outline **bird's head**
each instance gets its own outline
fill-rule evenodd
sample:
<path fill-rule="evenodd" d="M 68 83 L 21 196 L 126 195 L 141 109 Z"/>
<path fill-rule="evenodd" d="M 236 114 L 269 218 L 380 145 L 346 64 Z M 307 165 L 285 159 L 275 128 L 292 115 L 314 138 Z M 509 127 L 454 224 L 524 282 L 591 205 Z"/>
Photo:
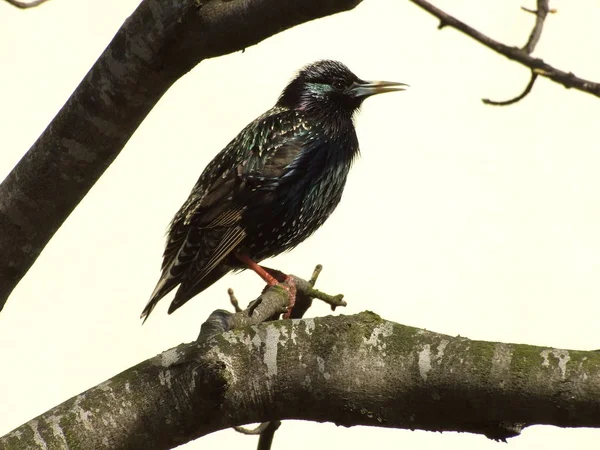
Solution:
<path fill-rule="evenodd" d="M 365 98 L 377 94 L 404 90 L 409 86 L 403 83 L 383 81 L 365 81 L 360 79 L 343 64 L 339 62 L 330 60 L 322 60 L 310 64 L 304 67 L 283 91 L 277 104 L 288 108 L 308 111 L 328 109 L 341 112 L 345 111 L 351 114 L 359 108 Z"/>

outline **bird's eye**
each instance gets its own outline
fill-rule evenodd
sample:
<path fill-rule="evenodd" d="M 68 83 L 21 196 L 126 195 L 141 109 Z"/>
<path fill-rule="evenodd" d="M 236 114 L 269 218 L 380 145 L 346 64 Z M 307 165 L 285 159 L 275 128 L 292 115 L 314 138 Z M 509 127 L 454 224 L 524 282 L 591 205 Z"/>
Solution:
<path fill-rule="evenodd" d="M 339 80 L 333 80 L 332 86 L 337 90 L 341 91 L 345 89 L 346 85 L 346 83 L 342 80 L 337 79 Z"/>

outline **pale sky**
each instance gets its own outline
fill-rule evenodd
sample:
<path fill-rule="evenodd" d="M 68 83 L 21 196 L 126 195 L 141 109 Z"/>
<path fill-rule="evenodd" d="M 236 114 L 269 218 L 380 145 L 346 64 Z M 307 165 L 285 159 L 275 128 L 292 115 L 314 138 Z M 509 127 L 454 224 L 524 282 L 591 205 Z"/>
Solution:
<path fill-rule="evenodd" d="M 165 313 L 171 296 L 161 302 L 143 327 L 138 317 L 158 279 L 165 229 L 207 163 L 242 127 L 273 105 L 282 88 L 300 67 L 320 58 L 340 59 L 361 78 L 402 81 L 411 85 L 410 91 L 368 99 L 356 121 L 362 154 L 352 170 L 341 205 L 321 230 L 293 251 L 267 263 L 286 272 L 308 277 L 317 262 L 325 266 L 317 287 L 331 293 L 344 292 L 349 306 L 335 313 L 353 314 L 368 309 L 396 322 L 474 339 L 532 344 L 574 349 L 600 349 L 600 203 L 599 99 L 540 79 L 527 99 L 511 107 L 498 108 L 482 105 L 481 97 L 503 100 L 519 94 L 529 79 L 529 72 L 451 29 L 437 30 L 437 21 L 409 2 L 397 0 L 366 0 L 353 11 L 299 26 L 242 52 L 204 62 L 176 83 L 159 102 L 109 169 L 51 241 L 0 313 L 0 348 L 3 359 L 0 382 L 0 436 L 71 397 L 164 350 L 196 338 L 200 325 L 214 309 L 227 307 L 226 289 L 232 286 L 241 300 L 255 298 L 263 284 L 254 273 L 229 275 L 170 316 Z M 44 130 L 139 0 L 53 0 L 38 8 L 22 11 L 0 1 L 0 177 L 4 177 Z M 349 429 L 306 422 L 285 422 L 276 435 L 274 450 L 337 447 L 360 450 L 377 442 L 384 448 L 500 449 L 506 447 L 478 435 L 418 432 L 359 427 Z M 549 17 L 536 54 L 557 67 L 600 82 L 600 39 L 596 39 L 600 13 L 598 2 L 553 0 L 558 13 Z M 520 10 L 521 0 L 489 2 L 438 0 L 436 4 L 509 45 L 524 45 L 534 18 Z M 508 443 L 511 449 L 598 449 L 600 431 L 532 427 Z M 184 446 L 188 449 L 256 448 L 256 439 L 227 430 Z M 331 314 L 327 305 L 316 304 L 309 312 L 312 316 Z"/>

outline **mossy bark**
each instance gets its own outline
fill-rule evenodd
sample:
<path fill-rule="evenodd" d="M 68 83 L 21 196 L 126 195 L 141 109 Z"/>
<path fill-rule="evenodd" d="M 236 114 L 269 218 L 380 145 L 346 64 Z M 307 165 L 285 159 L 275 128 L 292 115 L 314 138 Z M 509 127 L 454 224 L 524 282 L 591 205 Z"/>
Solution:
<path fill-rule="evenodd" d="M 573 351 L 523 345 L 486 342 L 448 336 L 386 321 L 371 312 L 356 315 L 269 322 L 216 335 L 203 342 L 180 345 L 138 365 L 34 419 L 0 439 L 1 449 L 68 448 L 89 449 L 170 448 L 209 433 L 237 425 L 281 419 L 295 419 L 333 422 L 344 426 L 363 425 L 399 428 L 480 433 L 497 440 L 517 435 L 523 427 L 535 424 L 547 424 L 565 427 L 600 427 L 600 353 Z"/>

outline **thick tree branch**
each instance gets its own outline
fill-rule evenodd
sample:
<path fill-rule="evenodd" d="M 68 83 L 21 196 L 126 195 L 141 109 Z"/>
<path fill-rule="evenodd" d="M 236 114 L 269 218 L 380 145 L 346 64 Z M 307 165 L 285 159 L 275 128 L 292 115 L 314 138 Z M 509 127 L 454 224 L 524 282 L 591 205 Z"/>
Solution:
<path fill-rule="evenodd" d="M 344 426 L 363 425 L 399 428 L 480 433 L 495 439 L 504 439 L 518 434 L 522 428 L 536 424 L 547 424 L 565 427 L 600 427 L 600 357 L 598 353 L 478 341 L 444 335 L 388 322 L 370 312 L 355 315 L 269 322 L 217 335 L 205 341 L 181 345 L 144 362 L 73 398 L 0 438 L 0 448 L 60 448 L 67 443 L 71 448 L 92 449 L 169 448 L 218 430 L 249 423 L 289 419 L 333 422 Z"/>
<path fill-rule="evenodd" d="M 600 97 L 600 83 L 593 82 L 580 78 L 569 72 L 568 73 L 553 67 L 546 63 L 541 59 L 530 56 L 525 49 L 507 46 L 491 38 L 445 12 L 425 0 L 409 0 L 441 20 L 439 28 L 447 26 L 457 29 L 478 42 L 502 55 L 527 67 L 539 75 L 550 79 L 568 88 L 573 88 Z"/>
<path fill-rule="evenodd" d="M 151 109 L 172 84 L 202 60 L 244 49 L 272 35 L 306 21 L 354 8 L 362 0 L 254 0 L 250 2 L 241 0 L 176 0 L 167 2 L 159 0 L 144 0 L 122 27 L 53 121 L 0 186 L 0 310 L 16 285 L 32 265 L 52 236 L 114 159 Z"/>

